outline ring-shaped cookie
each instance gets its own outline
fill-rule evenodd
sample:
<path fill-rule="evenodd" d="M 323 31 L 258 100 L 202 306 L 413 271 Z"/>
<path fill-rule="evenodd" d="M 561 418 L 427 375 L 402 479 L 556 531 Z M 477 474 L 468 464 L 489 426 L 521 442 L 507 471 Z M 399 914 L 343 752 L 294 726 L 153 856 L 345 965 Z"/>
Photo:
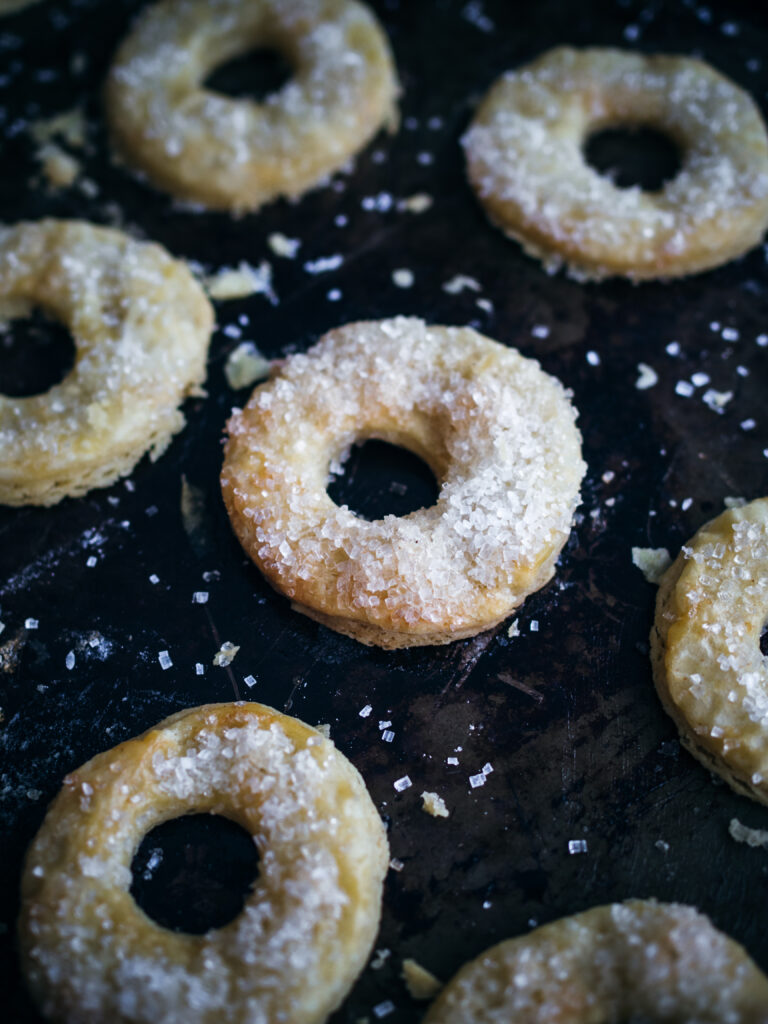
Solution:
<path fill-rule="evenodd" d="M 661 580 L 651 641 L 654 683 L 666 709 L 678 726 L 683 744 L 705 765 L 723 777 L 736 790 L 768 804 L 768 666 L 760 648 L 760 637 L 768 619 L 768 499 L 764 498 L 727 511 L 702 527 L 684 548 Z"/>
<path fill-rule="evenodd" d="M 215 1024 L 223 1019 L 234 1024 L 310 1024 L 324 1020 L 343 998 L 366 961 L 379 924 L 382 880 L 389 860 L 383 825 L 356 769 L 316 729 L 256 703 L 205 705 L 176 714 L 142 735 L 94 757 L 66 779 L 28 853 L 23 878 L 19 934 L 24 969 L 31 992 L 45 1015 L 67 1024 L 112 1021 L 122 1024 Z M 132 858 L 144 834 L 158 824 L 184 814 L 203 812 L 227 816 L 252 835 L 260 853 L 259 876 L 240 914 L 229 924 L 199 936 L 163 929 L 140 910 L 130 894 Z"/>
<path fill-rule="evenodd" d="M 565 262 L 575 276 L 593 280 L 619 274 L 637 280 L 688 275 L 725 263 L 759 243 L 768 223 L 768 136 L 758 108 L 748 94 L 704 62 L 677 56 L 649 56 L 610 49 L 573 49 L 561 46 L 498 80 L 480 106 L 464 141 L 470 180 L 491 220 L 553 270 Z M 613 126 L 647 126 L 666 134 L 679 146 L 682 162 L 679 173 L 655 192 L 621 188 L 586 164 L 582 148 L 590 133 Z"/>
<path fill-rule="evenodd" d="M 0 229 L 0 310 L 40 307 L 70 328 L 76 347 L 75 365 L 62 381 L 42 394 L 17 399 L 0 394 L 0 504 L 48 504 L 107 485 L 129 472 L 147 450 L 155 459 L 185 423 L 178 407 L 185 397 L 197 391 L 205 378 L 207 350 L 213 323 L 212 307 L 186 266 L 157 245 L 137 242 L 118 231 L 76 221 L 43 220 Z"/>
<path fill-rule="evenodd" d="M 768 1001 L 768 981 L 741 946 L 715 929 L 706 917 L 687 906 L 643 900 L 598 907 L 538 928 L 527 935 L 497 944 L 461 969 L 440 994 L 425 1018 L 424 1024 L 535 1024 L 598 1024 L 632 1019 L 669 1024 L 692 1020 L 699 1024 L 765 1024 Z"/>
<path fill-rule="evenodd" d="M 368 8 L 355 0 L 163 0 L 146 10 L 118 51 L 106 88 L 107 113 L 114 140 L 128 161 L 147 174 L 155 184 L 176 196 L 212 208 L 239 211 L 253 210 L 277 196 L 294 197 L 317 185 L 359 151 L 384 123 L 395 123 L 396 75 L 385 34 Z M 282 53 L 295 69 L 293 79 L 262 102 L 220 95 L 202 86 L 213 68 L 256 47 L 271 47 Z"/>
<path fill-rule="evenodd" d="M 362 642 L 390 648 L 449 642 L 494 626 L 553 575 L 555 561 L 568 536 L 584 470 L 574 410 L 561 384 L 519 353 L 466 328 L 432 327 L 417 319 L 402 317 L 384 321 L 354 323 L 331 331 L 307 353 L 288 358 L 271 381 L 256 389 L 246 407 L 231 417 L 222 476 L 223 493 L 234 529 L 246 551 L 276 589 L 291 598 L 297 610 Z M 331 500 L 326 490 L 332 468 L 338 466 L 353 443 L 376 437 L 413 451 L 431 467 L 441 488 L 436 504 L 399 518 L 391 515 L 369 523 Z"/>

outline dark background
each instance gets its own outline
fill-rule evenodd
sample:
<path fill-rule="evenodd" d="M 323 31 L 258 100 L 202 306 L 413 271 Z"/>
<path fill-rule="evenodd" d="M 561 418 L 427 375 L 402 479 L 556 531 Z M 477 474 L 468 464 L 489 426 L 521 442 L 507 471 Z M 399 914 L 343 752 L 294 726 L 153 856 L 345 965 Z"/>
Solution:
<path fill-rule="evenodd" d="M 260 296 L 220 305 L 209 357 L 209 397 L 187 403 L 188 427 L 155 465 L 144 459 L 127 481 L 50 509 L 0 509 L 0 706 L 0 910 L 5 1020 L 38 1021 L 22 989 L 13 937 L 21 859 L 66 771 L 183 707 L 236 698 L 258 699 L 313 723 L 329 723 L 336 745 L 359 767 L 390 830 L 391 852 L 404 866 L 387 877 L 378 949 L 392 950 L 379 969 L 367 968 L 334 1020 L 353 1022 L 387 999 L 397 1008 L 387 1020 L 416 1023 L 423 1014 L 398 977 L 403 957 L 413 957 L 443 979 L 492 943 L 599 903 L 641 896 L 696 904 L 768 969 L 768 939 L 763 910 L 768 888 L 768 851 L 735 844 L 727 832 L 731 817 L 766 829 L 768 810 L 734 794 L 682 751 L 652 687 L 647 643 L 656 591 L 631 563 L 631 546 L 666 546 L 674 553 L 731 495 L 751 499 L 768 493 L 767 350 L 756 339 L 768 329 L 765 250 L 708 273 L 668 284 L 579 284 L 562 275 L 551 277 L 487 223 L 465 180 L 459 139 L 480 96 L 498 74 L 559 43 L 610 45 L 700 55 L 747 89 L 766 111 L 768 18 L 743 4 L 588 2 L 580 4 L 403 0 L 374 3 L 392 42 L 403 86 L 401 131 L 376 138 L 347 173 L 295 203 L 278 202 L 240 220 L 182 210 L 110 160 L 98 93 L 112 54 L 139 4 L 125 0 L 51 0 L 0 21 L 0 220 L 71 215 L 120 226 L 210 268 L 271 260 L 277 305 Z M 293 612 L 245 559 L 230 531 L 218 489 L 222 429 L 231 407 L 247 399 L 227 386 L 222 366 L 238 341 L 223 331 L 245 314 L 243 334 L 271 358 L 306 348 L 328 328 L 347 321 L 403 313 L 446 324 L 470 324 L 531 356 L 573 390 L 589 468 L 577 521 L 554 580 L 519 610 L 520 637 L 501 629 L 447 647 L 388 652 L 359 645 Z M 97 186 L 51 192 L 40 182 L 27 122 L 84 104 L 90 126 L 83 174 Z M 400 499 L 388 463 L 370 457 L 341 488 L 349 501 Z M 0 346 L 0 390 L 47 359 L 31 334 Z M 266 241 L 275 230 L 302 241 L 296 260 L 277 258 Z M 422 215 L 399 211 L 388 200 L 428 192 L 435 203 Z M 437 790 L 452 812 L 446 821 L 421 810 L 421 791 Z M 441 287 L 458 273 L 475 277 L 483 291 L 448 294 Z M 345 257 L 339 270 L 312 276 L 303 263 L 338 253 Z M 222 641 L 241 645 L 230 670 L 211 666 Z M 734 393 L 721 415 L 701 400 L 708 387 Z M 418 471 L 403 470 L 402 482 L 415 502 L 428 482 Z M 184 478 L 198 506 L 194 525 L 182 517 L 180 497 Z M 659 382 L 647 391 L 635 388 L 641 361 L 657 371 Z M 674 387 L 704 372 L 711 382 L 684 398 Z M 402 267 L 414 272 L 413 288 L 396 288 L 391 273 Z M 485 786 L 472 790 L 467 780 L 491 763 Z M 203 856 L 182 851 L 181 886 L 190 863 Z M 392 783 L 407 773 L 414 786 L 397 794 Z M 392 743 L 380 740 L 379 721 L 391 721 Z M 586 839 L 587 853 L 568 854 L 573 839 Z M 208 604 L 192 604 L 193 591 L 209 591 Z M 163 671 L 157 655 L 167 649 L 174 665 Z M 494 303 L 490 313 L 475 305 L 479 296 Z"/>

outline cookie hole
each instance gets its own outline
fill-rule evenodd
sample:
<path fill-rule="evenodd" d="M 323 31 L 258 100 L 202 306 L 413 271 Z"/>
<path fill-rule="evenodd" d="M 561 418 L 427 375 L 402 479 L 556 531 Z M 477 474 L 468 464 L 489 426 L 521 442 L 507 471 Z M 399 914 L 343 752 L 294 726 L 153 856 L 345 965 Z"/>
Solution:
<path fill-rule="evenodd" d="M 676 143 L 661 131 L 645 126 L 632 127 L 612 127 L 597 131 L 587 138 L 583 148 L 585 160 L 592 168 L 610 179 L 618 188 L 629 188 L 637 186 L 646 191 L 655 192 L 677 175 L 682 166 L 681 152 Z"/>
<path fill-rule="evenodd" d="M 22 318 L 11 319 L 0 325 L 0 393 L 9 397 L 20 398 L 43 394 L 64 379 L 74 366 L 76 350 L 74 340 L 65 326 L 47 316 L 42 310 L 34 309 Z"/>
<path fill-rule="evenodd" d="M 294 76 L 294 69 L 288 61 L 279 51 L 270 49 L 259 49 L 249 51 L 218 66 L 204 81 L 204 88 L 235 99 L 249 99 L 260 102 L 277 92 Z"/>
<path fill-rule="evenodd" d="M 760 636 L 759 642 L 760 650 L 764 657 L 768 657 L 768 624 L 766 624 Z"/>
<path fill-rule="evenodd" d="M 258 876 L 259 855 L 252 838 L 242 827 L 227 818 L 209 814 L 191 814 L 164 822 L 145 835 L 133 859 L 131 894 L 141 909 L 159 925 L 176 932 L 199 934 L 224 926 L 239 914 Z"/>
<path fill-rule="evenodd" d="M 387 515 L 404 516 L 418 509 L 434 505 L 438 498 L 439 486 L 431 470 L 423 460 L 408 450 L 381 440 L 368 440 L 353 447 L 340 475 L 332 478 L 327 488 L 328 495 L 338 505 L 346 505 L 359 517 L 370 521 L 380 519 Z"/>

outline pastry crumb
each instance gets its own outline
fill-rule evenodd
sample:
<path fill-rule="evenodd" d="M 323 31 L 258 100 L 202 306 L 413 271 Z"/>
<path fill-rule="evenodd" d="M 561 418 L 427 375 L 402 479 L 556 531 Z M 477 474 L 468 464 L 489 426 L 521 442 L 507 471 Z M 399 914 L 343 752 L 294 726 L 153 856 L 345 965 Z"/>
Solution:
<path fill-rule="evenodd" d="M 277 256 L 289 259 L 295 258 L 301 245 L 301 239 L 290 238 L 279 232 L 276 232 L 269 235 L 267 240 L 271 250 Z"/>
<path fill-rule="evenodd" d="M 401 975 L 411 997 L 416 1000 L 429 1000 L 435 997 L 444 985 L 433 974 L 423 967 L 415 960 L 411 958 L 403 959 Z"/>
<path fill-rule="evenodd" d="M 213 666 L 226 667 L 230 665 L 236 656 L 240 649 L 240 645 L 235 645 L 226 640 L 221 646 L 219 650 L 214 657 L 213 662 Z"/>
<path fill-rule="evenodd" d="M 450 813 L 442 797 L 435 792 L 426 791 L 421 793 L 421 797 L 423 802 L 423 810 L 434 817 L 448 817 Z"/>
<path fill-rule="evenodd" d="M 203 282 L 208 295 L 215 300 L 227 300 L 248 297 L 255 294 L 263 294 L 273 303 L 278 302 L 272 287 L 272 269 L 269 261 L 262 261 L 258 267 L 254 267 L 245 261 L 241 261 L 236 268 L 223 268 L 216 273 L 206 277 Z"/>
<path fill-rule="evenodd" d="M 43 174 L 49 184 L 54 188 L 64 188 L 72 185 L 79 175 L 82 169 L 81 162 L 68 153 L 54 142 L 48 142 L 39 147 L 37 154 Z"/>
<path fill-rule="evenodd" d="M 665 548 L 650 548 L 632 547 L 632 562 L 643 574 L 648 582 L 658 584 L 672 561 L 669 551 Z"/>
<path fill-rule="evenodd" d="M 433 203 L 432 196 L 426 193 L 417 193 L 397 201 L 397 210 L 418 214 L 425 212 L 432 207 Z"/>
<path fill-rule="evenodd" d="M 268 377 L 271 366 L 270 360 L 266 359 L 253 342 L 245 340 L 230 353 L 225 364 L 224 372 L 228 385 L 235 391 L 249 386 Z"/>

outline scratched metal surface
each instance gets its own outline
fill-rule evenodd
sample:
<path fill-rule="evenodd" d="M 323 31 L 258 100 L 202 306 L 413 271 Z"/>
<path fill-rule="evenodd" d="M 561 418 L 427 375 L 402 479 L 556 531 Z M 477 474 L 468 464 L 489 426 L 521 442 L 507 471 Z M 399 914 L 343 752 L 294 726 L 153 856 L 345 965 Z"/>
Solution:
<path fill-rule="evenodd" d="M 682 751 L 652 689 L 647 646 L 655 590 L 631 564 L 632 545 L 678 547 L 731 496 L 755 497 L 768 492 L 765 390 L 768 379 L 766 260 L 763 249 L 712 273 L 668 285 L 582 284 L 547 274 L 487 224 L 466 185 L 458 141 L 478 98 L 498 73 L 557 43 L 631 45 L 642 49 L 701 54 L 752 92 L 764 108 L 768 81 L 767 18 L 739 4 L 587 2 L 581 4 L 395 0 L 375 4 L 391 37 L 404 88 L 401 131 L 369 145 L 352 170 L 294 204 L 276 203 L 243 220 L 184 212 L 110 161 L 98 96 L 109 57 L 137 5 L 131 1 L 51 0 L 0 22 L 0 219 L 56 215 L 115 221 L 209 267 L 271 260 L 277 305 L 260 296 L 220 306 L 211 350 L 208 399 L 189 402 L 187 428 L 158 463 L 141 462 L 127 483 L 49 509 L 0 510 L 0 705 L 0 912 L 4 1003 L 13 1022 L 37 1022 L 16 968 L 13 933 L 22 856 L 65 772 L 181 707 L 240 696 L 260 700 L 308 720 L 328 723 L 339 748 L 359 767 L 389 827 L 392 853 L 404 866 L 388 875 L 378 948 L 392 951 L 378 969 L 367 968 L 334 1021 L 354 1021 L 390 1000 L 392 1021 L 417 1022 L 423 1013 L 399 980 L 401 960 L 411 956 L 445 980 L 466 960 L 502 938 L 605 901 L 651 896 L 697 904 L 768 969 L 768 935 L 761 912 L 768 890 L 768 853 L 736 844 L 727 834 L 730 818 L 768 828 L 768 811 L 730 792 Z M 229 409 L 246 397 L 227 388 L 222 365 L 237 341 L 223 330 L 247 315 L 245 332 L 270 358 L 305 348 L 335 323 L 401 313 L 418 314 L 437 323 L 469 323 L 534 357 L 574 390 L 589 468 L 579 517 L 553 583 L 529 599 L 519 614 L 520 637 L 509 639 L 505 628 L 445 648 L 387 652 L 362 647 L 293 613 L 245 560 L 231 535 L 217 490 L 221 430 Z M 36 184 L 37 167 L 24 122 L 84 104 L 90 127 L 83 171 L 97 188 L 52 193 Z M 275 230 L 302 240 L 297 260 L 275 258 L 266 241 Z M 399 211 L 388 201 L 420 192 L 432 194 L 435 204 L 422 215 Z M 199 500 L 197 528 L 185 527 L 179 500 L 184 479 Z M 452 812 L 445 821 L 420 810 L 423 789 L 440 792 Z M 225 639 L 241 645 L 230 671 L 212 667 L 212 656 Z M 338 253 L 345 259 L 333 272 L 310 275 L 303 263 Z M 476 278 L 482 290 L 450 294 L 441 287 L 459 273 Z M 357 489 L 387 491 L 388 479 L 362 467 Z M 734 394 L 720 415 L 702 400 L 708 387 Z M 641 361 L 656 370 L 658 382 L 646 391 L 635 388 Z M 709 376 L 688 398 L 675 390 L 695 373 Z M 413 288 L 397 288 L 392 271 L 412 270 Z M 481 788 L 467 782 L 488 763 L 494 768 Z M 379 721 L 391 721 L 392 743 L 380 739 Z M 586 839 L 587 853 L 568 855 L 573 839 Z M 398 794 L 392 784 L 407 773 L 414 785 Z M 174 665 L 163 671 L 158 652 L 168 651 Z M 191 604 L 198 590 L 209 591 L 208 604 Z"/>

